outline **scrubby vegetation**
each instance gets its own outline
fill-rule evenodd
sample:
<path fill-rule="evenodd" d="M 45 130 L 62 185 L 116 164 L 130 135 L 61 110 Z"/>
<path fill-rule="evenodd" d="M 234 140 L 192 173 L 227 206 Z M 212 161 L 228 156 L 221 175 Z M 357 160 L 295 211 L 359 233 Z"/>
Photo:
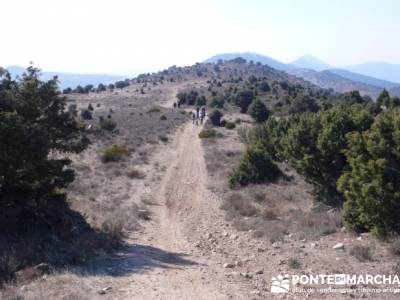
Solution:
<path fill-rule="evenodd" d="M 101 118 L 100 121 L 100 125 L 101 129 L 108 131 L 113 131 L 117 126 L 117 125 L 112 119 L 108 118 L 107 119 Z"/>
<path fill-rule="evenodd" d="M 269 155 L 261 143 L 257 142 L 249 147 L 246 151 L 243 157 L 237 167 L 233 171 L 229 179 L 229 183 L 231 187 L 233 187 L 238 184 L 241 185 L 247 185 L 250 183 L 260 183 L 266 180 L 275 180 L 279 175 L 279 170 L 277 166 L 273 163 Z"/>
<path fill-rule="evenodd" d="M 269 116 L 269 112 L 265 104 L 261 101 L 257 99 L 250 104 L 249 109 L 249 113 L 252 117 L 257 123 L 261 123 L 265 121 L 266 121 Z"/>
<path fill-rule="evenodd" d="M 219 110 L 215 110 L 210 113 L 209 118 L 211 122 L 214 126 L 220 126 L 221 124 L 221 119 L 223 115 Z"/>
<path fill-rule="evenodd" d="M 199 134 L 199 138 L 203 139 L 212 138 L 216 137 L 216 131 L 213 129 L 203 129 Z"/>
<path fill-rule="evenodd" d="M 124 157 L 129 155 L 129 149 L 126 148 L 128 147 L 121 145 L 114 144 L 110 146 L 109 146 L 105 149 L 103 154 L 102 157 L 102 161 L 105 163 L 110 162 L 114 162 L 120 160 Z"/>
<path fill-rule="evenodd" d="M 400 110 L 384 90 L 381 102 L 388 105 L 382 110 L 379 104 L 364 101 L 357 93 L 348 94 L 322 110 L 314 109 L 309 100 L 305 101 L 310 109 L 298 109 L 295 114 L 277 120 L 272 118 L 252 130 L 246 137 L 249 146 L 238 167 L 234 170 L 230 179 L 230 184 L 238 183 L 244 184 L 261 182 L 263 171 L 271 167 L 272 163 L 269 157 L 279 161 L 286 161 L 314 185 L 317 200 L 333 206 L 343 206 L 345 224 L 349 229 L 357 231 L 372 231 L 376 236 L 383 237 L 400 230 L 400 223 L 397 216 L 400 212 L 399 186 L 400 178 L 400 139 Z M 272 174 L 277 174 L 274 168 Z"/>

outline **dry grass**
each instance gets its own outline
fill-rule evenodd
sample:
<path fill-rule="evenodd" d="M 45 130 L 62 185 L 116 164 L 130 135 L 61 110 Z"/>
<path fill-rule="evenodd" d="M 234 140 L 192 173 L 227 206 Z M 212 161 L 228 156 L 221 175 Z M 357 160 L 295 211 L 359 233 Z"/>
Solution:
<path fill-rule="evenodd" d="M 357 258 L 360 262 L 371 261 L 373 260 L 372 248 L 371 245 L 356 245 L 351 248 L 350 253 L 353 256 Z"/>
<path fill-rule="evenodd" d="M 321 212 L 313 212 L 305 213 L 301 211 L 294 211 L 291 215 L 292 224 L 290 230 L 297 235 L 299 239 L 308 238 L 316 238 L 322 236 L 328 235 L 337 232 L 342 226 L 342 220 L 341 213 L 337 211 Z"/>
<path fill-rule="evenodd" d="M 262 218 L 264 218 L 266 220 L 277 220 L 278 218 L 279 213 L 278 212 L 276 209 L 267 208 L 266 207 L 262 213 Z"/>
<path fill-rule="evenodd" d="M 232 192 L 227 194 L 224 200 L 224 202 L 221 208 L 225 210 L 230 214 L 233 216 L 237 216 L 238 215 L 243 217 L 247 217 L 256 216 L 258 212 L 257 208 L 247 199 L 240 193 L 236 192 Z"/>
<path fill-rule="evenodd" d="M 389 248 L 391 253 L 397 256 L 400 256 L 400 237 L 398 236 L 397 236 L 392 239 L 392 240 Z"/>

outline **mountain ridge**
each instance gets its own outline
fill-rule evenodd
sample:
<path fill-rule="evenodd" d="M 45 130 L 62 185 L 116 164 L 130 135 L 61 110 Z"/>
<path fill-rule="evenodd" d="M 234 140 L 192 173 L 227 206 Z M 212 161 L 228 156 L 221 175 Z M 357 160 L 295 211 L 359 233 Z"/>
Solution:
<path fill-rule="evenodd" d="M 232 53 L 225 53 L 217 54 L 209 58 L 202 62 L 209 63 L 215 63 L 219 61 L 217 60 L 231 60 L 236 58 L 241 57 L 249 61 L 259 62 L 263 64 L 266 64 L 275 69 L 283 71 L 288 70 L 293 68 L 292 66 L 288 65 L 277 60 L 266 55 L 259 54 L 254 52 L 236 52 Z"/>
<path fill-rule="evenodd" d="M 58 77 L 59 83 L 59 87 L 61 90 L 69 87 L 74 88 L 79 85 L 84 86 L 90 84 L 96 86 L 101 83 L 106 84 L 113 83 L 119 80 L 124 80 L 128 76 L 117 75 L 89 73 L 86 74 L 78 73 L 60 72 L 54 71 L 41 71 L 41 80 L 49 80 L 56 76 Z M 5 68 L 5 69 L 9 71 L 12 76 L 21 76 L 27 70 L 20 66 L 15 65 L 11 65 Z"/>
<path fill-rule="evenodd" d="M 311 82 L 323 88 L 332 89 L 338 92 L 347 92 L 351 90 L 360 90 L 361 93 L 376 98 L 383 89 L 386 88 L 398 96 L 400 88 L 400 83 L 398 83 L 353 72 L 342 68 L 335 68 L 320 60 L 308 54 L 290 63 L 285 64 L 268 56 L 250 52 L 224 53 L 215 55 L 204 62 L 215 63 L 219 60 L 229 60 L 239 57 L 268 65 L 273 68 L 286 72 Z M 307 68 L 302 68 L 297 66 L 304 66 Z"/>
<path fill-rule="evenodd" d="M 297 68 L 304 68 L 311 69 L 317 71 L 321 71 L 326 69 L 330 69 L 331 67 L 330 65 L 313 56 L 309 54 L 307 54 L 289 63 L 289 65 L 293 66 Z"/>

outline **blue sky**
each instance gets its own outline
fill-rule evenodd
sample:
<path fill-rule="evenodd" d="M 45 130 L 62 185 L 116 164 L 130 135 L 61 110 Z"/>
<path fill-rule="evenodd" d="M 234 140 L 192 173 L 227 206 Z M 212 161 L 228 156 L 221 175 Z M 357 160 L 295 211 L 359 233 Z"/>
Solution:
<path fill-rule="evenodd" d="M 217 53 L 245 51 L 257 52 L 287 62 L 308 53 L 336 66 L 354 64 L 370 61 L 383 61 L 400 64 L 400 1 L 392 0 L 263 0 L 198 0 L 149 0 L 145 1 L 119 0 L 57 0 L 14 0 L 1 2 L 2 23 L 8 25 L 1 28 L 2 44 L 0 48 L 0 65 L 27 65 L 30 60 L 43 69 L 77 72 L 130 73 L 137 71 L 157 70 L 173 65 L 188 65 L 205 59 Z"/>

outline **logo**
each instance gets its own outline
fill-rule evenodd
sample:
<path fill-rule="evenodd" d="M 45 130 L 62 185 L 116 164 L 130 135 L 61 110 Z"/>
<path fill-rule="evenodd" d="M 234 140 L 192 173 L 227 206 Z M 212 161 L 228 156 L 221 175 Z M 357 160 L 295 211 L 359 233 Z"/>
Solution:
<path fill-rule="evenodd" d="M 272 277 L 271 292 L 272 293 L 285 293 L 289 292 L 290 286 L 290 284 L 289 275 L 281 276 L 283 275 L 279 275 L 276 277 Z"/>

